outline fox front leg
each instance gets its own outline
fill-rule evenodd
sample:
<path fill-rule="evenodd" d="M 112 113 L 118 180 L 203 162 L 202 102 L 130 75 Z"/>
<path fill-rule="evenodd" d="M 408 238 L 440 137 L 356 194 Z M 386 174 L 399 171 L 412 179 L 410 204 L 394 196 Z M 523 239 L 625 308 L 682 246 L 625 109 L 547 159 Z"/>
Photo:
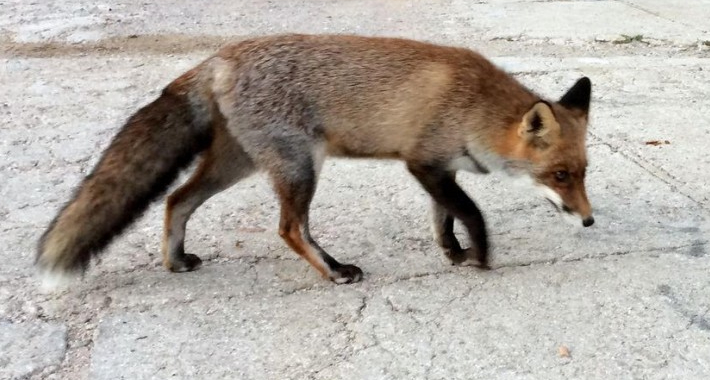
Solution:
<path fill-rule="evenodd" d="M 460 244 L 454 233 L 454 217 L 440 204 L 436 201 L 432 199 L 432 227 L 435 241 L 443 250 L 447 258 L 454 264 L 460 264 L 466 260 L 466 253 Z M 455 172 L 448 173 L 453 180 L 455 180 Z"/>
<path fill-rule="evenodd" d="M 462 248 L 454 233 L 454 217 L 440 204 L 432 199 L 432 227 L 435 241 L 442 249 L 446 257 L 455 265 L 461 264 L 467 260 L 467 251 Z"/>
<path fill-rule="evenodd" d="M 477 206 L 456 183 L 454 173 L 449 172 L 438 166 L 408 163 L 408 168 L 434 200 L 433 210 L 434 228 L 436 240 L 443 249 L 447 257 L 455 264 L 463 264 L 468 263 L 481 268 L 488 268 L 488 255 L 489 245 L 484 218 Z M 459 219 L 465 226 L 472 242 L 472 247 L 463 250 L 453 232 L 454 218 Z"/>

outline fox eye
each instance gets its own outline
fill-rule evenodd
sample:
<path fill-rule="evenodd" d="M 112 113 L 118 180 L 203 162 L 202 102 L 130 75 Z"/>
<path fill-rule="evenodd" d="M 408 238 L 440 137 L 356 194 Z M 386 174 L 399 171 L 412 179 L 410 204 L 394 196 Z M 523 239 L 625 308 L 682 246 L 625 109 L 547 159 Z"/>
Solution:
<path fill-rule="evenodd" d="M 567 180 L 569 176 L 569 172 L 567 171 L 561 170 L 563 171 L 557 171 L 554 173 L 555 175 L 556 180 L 560 182 L 563 182 Z"/>

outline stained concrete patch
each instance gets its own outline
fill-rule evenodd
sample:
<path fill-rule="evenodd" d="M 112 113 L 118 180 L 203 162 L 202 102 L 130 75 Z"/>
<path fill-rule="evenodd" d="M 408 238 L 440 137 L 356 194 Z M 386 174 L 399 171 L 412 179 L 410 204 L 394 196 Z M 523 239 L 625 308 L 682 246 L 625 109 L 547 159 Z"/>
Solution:
<path fill-rule="evenodd" d="M 431 379 L 586 378 L 620 378 L 630 375 L 643 378 L 702 378 L 710 375 L 710 333 L 707 329 L 709 302 L 701 295 L 710 283 L 685 281 L 684 277 L 699 278 L 710 269 L 710 263 L 678 253 L 652 257 L 643 253 L 623 255 L 612 259 L 507 268 L 480 274 L 463 271 L 385 282 L 377 280 L 345 287 L 333 285 L 281 295 L 263 288 L 249 295 L 219 294 L 207 284 L 203 296 L 159 302 L 160 296 L 169 297 L 177 292 L 166 289 L 151 289 L 137 282 L 130 298 L 141 299 L 156 291 L 144 306 L 110 313 L 100 324 L 91 361 L 91 379 L 178 378 L 229 378 L 252 379 L 293 378 L 334 379 L 345 378 L 368 379 L 427 378 Z M 559 346 L 568 347 L 571 356 L 559 357 Z M 261 260 L 251 268 L 257 271 L 269 265 Z"/>
<path fill-rule="evenodd" d="M 67 331 L 64 325 L 53 323 L 13 323 L 0 321 L 0 378 L 7 379 L 18 379 L 39 372 L 49 366 L 59 365 L 64 358 L 67 342 Z"/>
<path fill-rule="evenodd" d="M 707 329 L 707 303 L 700 305 L 688 304 L 697 291 L 703 291 L 707 283 L 688 283 L 676 275 L 680 270 L 688 277 L 708 271 L 709 265 L 681 255 L 670 255 L 656 259 L 631 254 L 614 260 L 544 266 L 511 268 L 485 278 L 452 274 L 398 282 L 385 286 L 368 297 L 361 319 L 351 325 L 356 338 L 352 355 L 317 374 L 316 379 L 352 378 L 359 379 L 516 379 L 643 378 L 654 379 L 677 378 L 707 378 L 710 374 L 710 333 Z M 569 357 L 559 357 L 559 346 L 568 347 Z"/>
<path fill-rule="evenodd" d="M 693 257 L 702 257 L 706 255 L 707 253 L 707 247 L 706 249 L 707 242 L 700 241 L 696 241 L 694 245 L 691 246 L 689 251 L 688 254 Z"/>
<path fill-rule="evenodd" d="M 363 306 L 363 299 L 359 293 L 340 286 L 338 292 L 301 292 L 282 297 L 257 296 L 245 299 L 239 298 L 218 300 L 213 297 L 205 302 L 181 303 L 168 308 L 111 315 L 100 322 L 91 359 L 90 379 L 183 379 L 212 378 L 259 379 L 304 378 L 315 369 L 329 366 L 348 348 L 351 337 L 347 325 L 358 318 L 359 311 Z"/>

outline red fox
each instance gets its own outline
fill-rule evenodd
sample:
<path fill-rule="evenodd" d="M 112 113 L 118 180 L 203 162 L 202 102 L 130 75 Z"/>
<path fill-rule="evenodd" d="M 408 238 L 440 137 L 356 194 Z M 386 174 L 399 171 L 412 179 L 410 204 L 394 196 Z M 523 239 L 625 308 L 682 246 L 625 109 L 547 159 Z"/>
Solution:
<path fill-rule="evenodd" d="M 82 273 L 94 256 L 131 223 L 170 185 L 195 156 L 201 153 L 201 162 L 191 178 L 167 198 L 162 252 L 164 266 L 174 272 L 193 271 L 201 265 L 200 257 L 184 252 L 185 227 L 190 216 L 204 201 L 257 171 L 267 172 L 281 203 L 279 234 L 292 249 L 306 260 L 324 277 L 338 283 L 358 282 L 364 272 L 355 265 L 342 264 L 320 247 L 309 231 L 308 216 L 320 169 L 326 156 L 404 160 L 409 171 L 432 197 L 435 238 L 451 262 L 488 268 L 489 243 L 484 218 L 478 207 L 456 183 L 455 172 L 460 169 L 481 173 L 497 170 L 529 177 L 559 211 L 578 216 L 585 227 L 594 223 L 584 184 L 587 163 L 585 141 L 592 82 L 583 76 L 557 102 L 544 100 L 477 53 L 463 48 L 443 46 L 403 39 L 336 35 L 277 35 L 231 43 L 169 84 L 158 98 L 132 115 L 40 239 L 36 261 L 40 269 L 51 274 Z M 465 226 L 472 245 L 464 250 L 452 231 L 456 218 Z"/>

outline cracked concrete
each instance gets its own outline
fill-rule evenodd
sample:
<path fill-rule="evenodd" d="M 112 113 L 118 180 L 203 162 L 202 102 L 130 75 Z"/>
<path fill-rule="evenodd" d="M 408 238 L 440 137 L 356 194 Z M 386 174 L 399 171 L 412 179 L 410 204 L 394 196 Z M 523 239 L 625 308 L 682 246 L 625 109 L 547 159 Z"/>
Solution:
<path fill-rule="evenodd" d="M 0 233 L 0 379 L 160 379 L 164 378 L 319 379 L 544 379 L 588 378 L 707 379 L 710 375 L 709 177 L 710 106 L 707 96 L 710 79 L 710 4 L 704 0 L 685 1 L 681 7 L 661 0 L 588 1 L 493 0 L 489 1 L 214 1 L 208 6 L 186 1 L 99 3 L 77 0 L 34 2 L 4 0 L 0 17 Z M 189 225 L 186 248 L 206 260 L 200 271 L 176 275 L 161 269 L 159 254 L 163 205 L 157 204 L 109 248 L 81 281 L 62 293 L 40 294 L 32 265 L 36 239 L 128 115 L 157 95 L 164 85 L 226 41 L 252 35 L 290 31 L 394 35 L 476 48 L 539 93 L 556 98 L 582 74 L 593 78 L 594 96 L 589 142 L 588 190 L 598 223 L 581 231 L 563 222 L 545 202 L 502 176 L 460 175 L 460 182 L 480 205 L 488 221 L 493 248 L 492 271 L 450 266 L 430 238 L 428 198 L 400 163 L 333 159 L 326 163 L 311 213 L 313 235 L 340 261 L 357 263 L 365 272 L 364 283 L 338 286 L 325 282 L 281 242 L 276 233 L 278 207 L 266 181 L 258 175 L 213 198 L 195 214 Z M 561 345 L 569 349 L 569 358 L 558 355 Z"/>
<path fill-rule="evenodd" d="M 23 323 L 14 323 L 0 320 L 0 378 L 14 378 L 29 374 L 43 374 L 45 370 L 56 368 L 62 361 L 65 355 L 66 337 L 66 327 L 57 323 L 39 323 L 35 321 Z M 36 310 L 29 307 L 24 310 L 29 314 L 36 314 Z"/>

